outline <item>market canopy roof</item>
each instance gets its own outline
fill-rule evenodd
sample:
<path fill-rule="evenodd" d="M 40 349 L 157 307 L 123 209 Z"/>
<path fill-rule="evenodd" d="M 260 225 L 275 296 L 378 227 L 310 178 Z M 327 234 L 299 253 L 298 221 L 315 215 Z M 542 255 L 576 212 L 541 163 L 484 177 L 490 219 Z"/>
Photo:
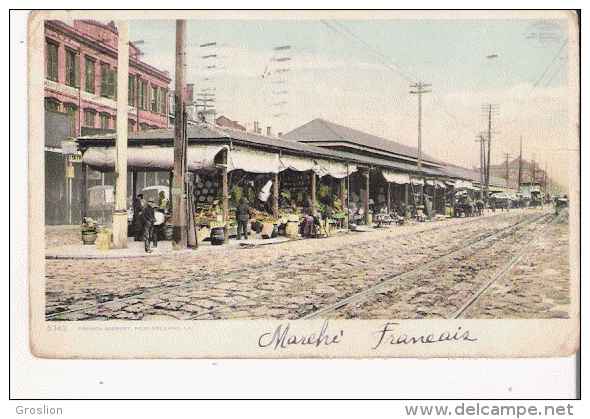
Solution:
<path fill-rule="evenodd" d="M 389 171 L 384 170 L 383 173 L 382 171 L 384 177 L 388 182 L 400 184 L 409 184 L 410 182 L 410 177 L 408 174 L 402 173 L 396 173 Z"/>
<path fill-rule="evenodd" d="M 476 181 L 478 174 L 468 169 L 452 165 L 441 167 L 433 167 L 423 166 L 419 171 L 416 164 L 392 159 L 385 156 L 371 156 L 349 151 L 335 150 L 295 141 L 287 141 L 281 138 L 275 138 L 228 128 L 214 127 L 205 124 L 187 128 L 189 171 L 214 171 L 214 157 L 224 147 L 228 149 L 228 171 L 239 169 L 254 173 L 278 173 L 287 169 L 302 171 L 312 170 L 320 176 L 329 175 L 339 179 L 356 171 L 359 167 L 374 168 L 394 174 L 402 174 L 406 176 L 393 176 L 395 183 L 408 183 L 407 176 Z M 173 167 L 173 149 L 174 129 L 161 129 L 142 132 L 130 133 L 128 138 L 128 169 L 132 171 L 151 170 L 170 171 Z M 84 155 L 83 162 L 100 171 L 114 171 L 116 134 L 104 134 L 77 138 L 77 142 Z"/>
<path fill-rule="evenodd" d="M 282 136 L 282 138 L 288 141 L 312 144 L 317 146 L 332 147 L 337 146 L 342 147 L 348 145 L 354 148 L 360 148 L 377 154 L 388 155 L 393 155 L 401 159 L 415 161 L 418 157 L 418 152 L 417 148 L 408 146 L 380 137 L 327 121 L 320 118 L 316 118 L 308 123 Z M 444 164 L 427 155 L 421 154 L 422 161 L 437 165 Z"/>
<path fill-rule="evenodd" d="M 356 165 L 347 165 L 343 163 L 326 160 L 285 155 L 281 156 L 277 153 L 261 152 L 242 147 L 237 147 L 230 150 L 228 146 L 222 145 L 190 145 L 187 150 L 187 163 L 188 171 L 194 172 L 205 171 L 214 171 L 216 167 L 216 157 L 221 150 L 228 149 L 228 171 L 241 170 L 251 173 L 278 173 L 287 169 L 298 171 L 313 171 L 320 176 L 330 175 L 336 178 L 342 178 L 357 170 Z M 174 151 L 173 147 L 149 146 L 128 148 L 128 171 L 172 171 L 174 164 Z M 82 162 L 96 170 L 103 171 L 115 171 L 115 165 L 116 151 L 115 147 L 90 147 L 84 153 Z"/>
<path fill-rule="evenodd" d="M 129 147 L 127 151 L 127 162 L 128 170 L 133 171 L 153 171 L 157 170 L 168 171 L 173 170 L 174 162 L 174 149 L 171 147 L 147 146 L 145 147 Z M 228 147 L 221 145 L 202 145 L 200 146 L 189 146 L 187 150 L 187 167 L 189 171 L 211 171 L 215 170 L 215 157 L 221 150 Z M 94 169 L 100 171 L 114 171 L 115 167 L 116 153 L 116 147 L 90 147 L 84 152 L 82 162 Z"/>

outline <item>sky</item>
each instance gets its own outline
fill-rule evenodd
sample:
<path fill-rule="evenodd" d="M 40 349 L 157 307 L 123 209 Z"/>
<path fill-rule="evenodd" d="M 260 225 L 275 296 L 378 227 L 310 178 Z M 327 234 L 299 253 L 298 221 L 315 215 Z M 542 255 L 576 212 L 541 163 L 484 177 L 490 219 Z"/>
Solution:
<path fill-rule="evenodd" d="M 186 19 L 187 69 L 186 82 L 195 84 L 195 93 L 214 92 L 217 116 L 223 115 L 249 128 L 258 121 L 264 133 L 269 126 L 273 134 L 286 133 L 316 118 L 320 118 L 415 147 L 418 143 L 418 95 L 410 93 L 413 84 L 420 82 L 430 85 L 422 96 L 422 150 L 426 154 L 443 161 L 471 168 L 479 165 L 480 149 L 477 140 L 482 131 L 487 135 L 489 121 L 483 110 L 484 105 L 498 105 L 491 122 L 491 164 L 502 164 L 507 152 L 511 159 L 518 156 L 521 135 L 524 159 L 535 161 L 563 186 L 568 184 L 570 174 L 578 170 L 569 160 L 577 157 L 579 145 L 576 137 L 578 70 L 576 47 L 578 37 L 574 20 L 566 12 L 452 11 L 361 12 L 241 11 L 193 11 L 166 19 L 166 13 L 134 15 L 130 23 L 130 38 L 143 52 L 141 59 L 159 69 L 168 70 L 172 79 L 170 88 L 174 90 L 176 17 Z"/>

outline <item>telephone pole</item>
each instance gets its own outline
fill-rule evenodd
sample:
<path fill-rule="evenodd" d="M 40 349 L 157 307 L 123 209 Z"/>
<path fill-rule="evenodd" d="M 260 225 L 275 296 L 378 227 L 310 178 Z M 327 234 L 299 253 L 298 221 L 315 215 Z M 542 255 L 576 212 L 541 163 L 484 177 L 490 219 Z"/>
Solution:
<path fill-rule="evenodd" d="M 172 222 L 173 230 L 172 239 L 173 249 L 178 250 L 185 249 L 187 245 L 186 174 L 186 114 L 185 110 L 186 94 L 186 20 L 176 20 L 176 52 L 175 81 L 175 113 L 174 136 L 174 167 L 172 189 Z"/>
<path fill-rule="evenodd" d="M 507 189 L 509 186 L 509 159 L 510 155 L 507 153 L 505 153 L 504 156 L 505 156 L 506 172 L 506 183 Z"/>
<path fill-rule="evenodd" d="M 206 120 L 208 113 L 208 102 L 212 102 L 211 103 L 215 102 L 215 93 L 211 93 L 205 92 L 203 93 L 197 93 L 197 96 L 202 96 L 203 98 L 202 99 L 196 98 L 197 108 L 198 109 L 199 102 L 202 102 L 203 108 L 203 116 Z M 212 104 L 211 109 L 211 113 L 215 113 L 214 106 Z M 215 121 L 215 118 L 213 118 L 213 121 Z"/>
<path fill-rule="evenodd" d="M 519 162 L 518 182 L 518 192 L 521 193 L 522 179 L 522 135 L 520 135 L 520 143 Z"/>
<path fill-rule="evenodd" d="M 492 132 L 491 128 L 492 124 L 492 114 L 496 115 L 498 111 L 498 105 L 487 104 L 489 105 L 484 105 L 483 109 L 487 113 L 488 121 L 488 146 L 487 153 L 486 174 L 485 178 L 486 190 L 486 197 L 489 197 L 489 180 L 490 176 L 491 154 L 491 142 Z"/>
<path fill-rule="evenodd" d="M 422 126 L 422 94 L 431 92 L 431 90 L 424 89 L 431 86 L 431 84 L 423 84 L 421 81 L 409 87 L 416 89 L 409 92 L 412 94 L 418 94 L 418 157 L 417 161 L 419 174 L 422 175 L 422 138 L 421 134 Z M 419 205 L 423 205 L 423 185 L 421 185 L 419 195 Z"/>
<path fill-rule="evenodd" d="M 483 135 L 483 133 L 481 133 L 476 141 L 480 142 L 480 171 L 479 169 L 480 175 L 480 199 L 484 200 L 483 199 L 484 180 L 485 164 L 485 139 Z"/>

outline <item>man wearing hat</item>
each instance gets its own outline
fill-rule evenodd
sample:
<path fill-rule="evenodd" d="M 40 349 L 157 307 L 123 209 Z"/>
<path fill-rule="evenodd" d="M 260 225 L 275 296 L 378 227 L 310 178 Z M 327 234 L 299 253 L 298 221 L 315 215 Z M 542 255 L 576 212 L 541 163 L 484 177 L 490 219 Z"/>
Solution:
<path fill-rule="evenodd" d="M 143 194 L 139 193 L 136 197 L 133 203 L 133 212 L 132 225 L 134 237 L 135 241 L 141 241 L 143 234 L 143 228 L 141 214 L 142 210 L 147 206 L 147 204 L 144 198 Z"/>
<path fill-rule="evenodd" d="M 154 199 L 150 198 L 147 204 L 141 213 L 142 220 L 143 226 L 143 237 L 145 248 L 145 252 L 151 253 L 150 244 L 153 238 L 154 242 L 154 246 L 157 246 L 157 242 L 154 233 L 155 214 L 154 209 Z"/>

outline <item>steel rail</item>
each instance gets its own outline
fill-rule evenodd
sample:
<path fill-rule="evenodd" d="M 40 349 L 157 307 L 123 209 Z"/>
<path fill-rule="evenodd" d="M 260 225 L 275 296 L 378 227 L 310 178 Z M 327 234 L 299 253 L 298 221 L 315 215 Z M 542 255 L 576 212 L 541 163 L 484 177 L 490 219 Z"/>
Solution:
<path fill-rule="evenodd" d="M 245 270 L 234 270 L 218 276 L 202 279 L 171 287 L 164 287 L 146 292 L 132 295 L 99 303 L 62 311 L 45 315 L 45 320 L 53 320 L 65 315 L 83 312 L 97 309 L 104 306 L 115 303 L 128 301 L 134 299 L 144 299 L 167 292 L 226 282 L 244 277 L 259 272 L 268 271 L 269 267 L 281 269 L 291 266 L 297 257 L 292 257 L 288 261 L 269 266 Z M 273 294 L 276 290 L 255 296 L 237 304 L 226 304 L 211 310 L 199 313 L 188 318 L 188 320 L 195 319 L 221 310 L 228 307 L 237 307 Z M 306 261 L 311 262 L 322 259 L 325 253 L 329 251 L 343 252 L 347 250 L 341 247 L 340 249 L 321 251 L 313 258 Z M 417 233 L 429 233 L 437 231 L 445 227 L 442 224 L 441 226 L 423 230 L 421 230 Z M 295 287 L 303 285 L 314 280 L 312 280 L 281 289 L 281 292 Z M 397 237 L 404 238 L 417 234 L 416 232 L 407 232 Z M 523 221 L 507 228 L 510 229 L 525 222 L 531 221 L 529 217 Z M 481 220 L 481 217 L 473 217 L 468 224 Z M 408 249 L 404 249 L 396 254 L 403 254 L 408 253 Z M 371 242 L 371 244 L 379 245 L 382 242 Z M 466 226 L 464 222 L 461 227 Z M 465 228 L 459 231 L 464 232 Z M 448 235 L 444 240 L 448 240 Z M 537 219 L 543 215 L 542 213 Z"/>
<path fill-rule="evenodd" d="M 564 211 L 562 212 L 551 222 L 543 227 L 542 231 L 532 240 L 516 255 L 483 285 L 474 293 L 472 297 L 451 316 L 450 319 L 456 319 L 468 309 L 489 287 L 492 284 L 501 277 L 521 259 L 521 258 L 532 246 L 548 229 L 550 227 L 563 218 Z"/>
<path fill-rule="evenodd" d="M 395 275 L 384 281 L 363 291 L 359 292 L 319 310 L 302 317 L 302 320 L 314 319 L 336 310 L 344 306 L 362 299 L 378 291 L 394 282 L 423 271 L 439 263 L 452 257 L 496 238 L 519 227 L 531 224 L 543 218 L 547 218 L 551 214 L 542 214 L 534 218 L 530 218 L 496 232 L 468 245 L 454 251 L 450 252 L 419 267 L 405 272 L 401 274 Z"/>
<path fill-rule="evenodd" d="M 233 270 L 222 275 L 209 278 L 205 275 L 198 280 L 171 287 L 164 287 L 146 292 L 106 301 L 77 308 L 44 315 L 46 320 L 52 320 L 65 315 L 82 312 L 102 307 L 109 304 L 128 301 L 134 299 L 144 299 L 161 293 L 183 289 L 187 289 L 202 285 L 213 284 L 217 282 L 226 282 L 233 279 L 237 279 L 258 272 L 267 271 L 269 267 L 276 268 L 284 268 L 290 266 L 297 258 L 292 256 L 289 261 L 283 262 L 273 265 L 245 270 Z M 313 259 L 307 261 L 312 262 L 323 258 L 325 253 L 332 250 L 320 250 Z M 428 233 L 437 231 L 445 226 L 438 226 L 428 229 L 419 231 L 419 233 Z M 402 238 L 410 236 L 416 232 L 407 232 L 397 237 Z M 475 216 L 473 220 L 469 220 L 469 223 L 482 219 Z M 342 252 L 346 250 L 341 248 L 331 251 Z M 403 252 L 399 252 L 399 254 L 407 253 L 407 250 Z M 197 316 L 201 316 L 208 313 L 202 313 Z M 377 245 L 381 243 L 370 242 Z M 465 226 L 464 222 L 461 226 Z M 243 247 L 248 249 L 248 246 Z M 266 296 L 269 294 L 262 294 Z"/>
<path fill-rule="evenodd" d="M 187 320 L 192 320 L 221 311 L 229 307 L 234 308 L 243 306 L 248 303 L 255 302 L 261 299 L 277 292 L 278 291 L 268 291 L 270 292 L 263 293 L 254 297 L 249 298 L 239 303 L 222 305 L 218 307 L 201 312 L 187 318 Z M 307 281 L 302 282 L 288 286 L 280 290 L 281 292 L 305 285 L 316 280 L 315 278 Z M 394 256 L 409 253 L 410 249 L 405 249 L 394 254 Z M 419 232 L 430 232 L 439 230 L 444 227 L 435 228 L 421 231 Z M 307 261 L 309 263 L 320 259 L 324 256 L 320 256 Z M 404 237 L 411 236 L 411 233 L 406 233 L 401 236 Z M 446 236 L 441 242 L 447 241 L 449 236 Z M 346 250 L 344 249 L 336 249 L 341 252 Z M 459 231 L 462 232 L 466 229 Z M 465 224 L 460 225 L 464 226 Z"/>

